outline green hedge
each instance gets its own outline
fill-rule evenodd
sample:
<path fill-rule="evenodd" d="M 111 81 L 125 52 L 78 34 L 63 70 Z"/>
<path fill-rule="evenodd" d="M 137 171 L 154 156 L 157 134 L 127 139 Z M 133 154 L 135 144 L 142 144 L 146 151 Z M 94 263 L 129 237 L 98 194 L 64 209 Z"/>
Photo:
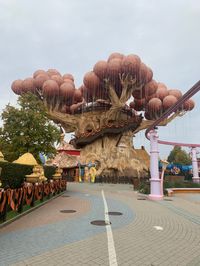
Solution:
<path fill-rule="evenodd" d="M 43 166 L 44 168 L 44 174 L 46 178 L 51 179 L 52 177 L 55 173 L 56 167 L 52 166 Z"/>
<path fill-rule="evenodd" d="M 1 175 L 0 177 L 2 182 L 2 186 L 4 187 L 8 186 L 11 188 L 17 188 L 21 187 L 25 179 L 25 176 L 32 173 L 33 166 L 20 164 L 13 163 L 7 162 L 0 162 L 0 168 L 2 168 Z M 51 166 L 44 166 L 44 173 L 47 178 L 50 179 L 55 172 L 55 167 Z"/>
<path fill-rule="evenodd" d="M 23 184 L 25 177 L 25 175 L 31 174 L 32 172 L 33 166 L 26 165 L 13 163 L 7 162 L 0 162 L 0 166 L 2 169 L 1 174 L 2 186 L 4 187 L 8 186 L 11 188 L 19 188 Z"/>

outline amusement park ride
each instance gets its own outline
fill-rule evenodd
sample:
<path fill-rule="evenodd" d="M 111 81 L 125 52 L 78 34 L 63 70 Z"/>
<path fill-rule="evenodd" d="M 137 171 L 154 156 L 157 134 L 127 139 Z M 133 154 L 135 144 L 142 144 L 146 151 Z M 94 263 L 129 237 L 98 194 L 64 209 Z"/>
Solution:
<path fill-rule="evenodd" d="M 144 175 L 148 170 L 144 162 L 138 159 L 132 145 L 133 136 L 142 130 L 147 129 L 146 135 L 151 141 L 151 182 L 151 190 L 152 198 L 159 193 L 158 169 L 155 165 L 158 158 L 158 150 L 157 146 L 158 140 L 156 129 L 157 126 L 165 126 L 175 118 L 194 108 L 194 101 L 190 98 L 194 93 L 186 93 L 183 97 L 180 90 L 167 88 L 165 84 L 157 82 L 153 79 L 153 73 L 151 69 L 143 63 L 138 55 L 130 55 L 126 56 L 119 53 L 114 53 L 109 56 L 108 61 L 100 61 L 95 64 L 92 71 L 85 74 L 83 81 L 83 85 L 78 89 L 75 88 L 74 79 L 71 74 L 67 74 L 61 75 L 56 69 L 42 70 L 38 70 L 33 73 L 33 77 L 27 78 L 24 80 L 17 80 L 12 83 L 12 90 L 19 95 L 28 92 L 34 93 L 45 104 L 50 119 L 63 127 L 66 133 L 74 132 L 75 136 L 71 143 L 75 148 L 81 148 L 81 160 L 84 162 L 97 162 L 98 166 L 97 175 L 131 175 L 139 177 Z M 196 147 L 196 145 L 190 145 L 189 146 Z"/>

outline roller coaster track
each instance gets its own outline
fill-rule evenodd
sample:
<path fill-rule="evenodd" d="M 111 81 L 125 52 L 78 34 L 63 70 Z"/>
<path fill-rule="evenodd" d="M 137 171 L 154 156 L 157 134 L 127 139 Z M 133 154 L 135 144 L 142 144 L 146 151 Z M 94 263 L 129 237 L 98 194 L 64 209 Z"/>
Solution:
<path fill-rule="evenodd" d="M 145 134 L 146 137 L 149 141 L 149 132 L 159 126 L 160 122 L 161 122 L 168 117 L 173 113 L 177 111 L 178 111 L 185 101 L 186 101 L 194 95 L 200 90 L 200 80 L 195 84 L 194 84 L 192 88 L 185 93 L 178 101 L 167 110 L 164 112 L 162 116 L 153 123 L 150 127 L 146 129 Z M 166 145 L 180 146 L 191 147 L 200 147 L 200 144 L 192 144 L 186 143 L 172 142 L 160 140 L 158 140 L 158 143 Z"/>

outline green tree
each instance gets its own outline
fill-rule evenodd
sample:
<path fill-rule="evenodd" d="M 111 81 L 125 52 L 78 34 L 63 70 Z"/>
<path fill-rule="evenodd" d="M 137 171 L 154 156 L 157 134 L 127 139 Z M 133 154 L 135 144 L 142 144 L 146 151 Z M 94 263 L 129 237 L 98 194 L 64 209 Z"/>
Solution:
<path fill-rule="evenodd" d="M 182 148 L 178 146 L 174 146 L 173 150 L 170 153 L 168 157 L 168 161 L 171 163 L 186 165 L 190 165 L 191 163 L 191 159 L 189 155 L 186 151 L 181 149 Z"/>
<path fill-rule="evenodd" d="M 24 153 L 28 152 L 32 153 L 37 160 L 39 160 L 39 153 L 42 152 L 46 154 L 55 154 L 56 150 L 54 144 L 54 143 L 59 141 L 60 136 L 60 132 L 58 128 L 48 119 L 44 105 L 37 97 L 30 93 L 28 93 L 18 97 L 19 108 L 14 107 L 8 104 L 5 109 L 1 115 L 3 122 L 3 126 L 0 130 L 0 149 L 3 153 L 6 160 L 11 161 L 16 159 Z"/>

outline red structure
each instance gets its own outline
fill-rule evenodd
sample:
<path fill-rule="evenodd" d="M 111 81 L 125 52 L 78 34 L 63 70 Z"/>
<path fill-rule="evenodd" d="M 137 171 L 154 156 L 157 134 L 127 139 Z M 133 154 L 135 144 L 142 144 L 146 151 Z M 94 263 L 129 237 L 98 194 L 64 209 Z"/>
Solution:
<path fill-rule="evenodd" d="M 66 142 L 64 140 L 62 141 L 61 142 L 58 148 L 57 149 L 58 152 L 61 153 L 62 153 L 74 156 L 80 156 L 80 150 L 76 149 L 70 144 Z"/>

